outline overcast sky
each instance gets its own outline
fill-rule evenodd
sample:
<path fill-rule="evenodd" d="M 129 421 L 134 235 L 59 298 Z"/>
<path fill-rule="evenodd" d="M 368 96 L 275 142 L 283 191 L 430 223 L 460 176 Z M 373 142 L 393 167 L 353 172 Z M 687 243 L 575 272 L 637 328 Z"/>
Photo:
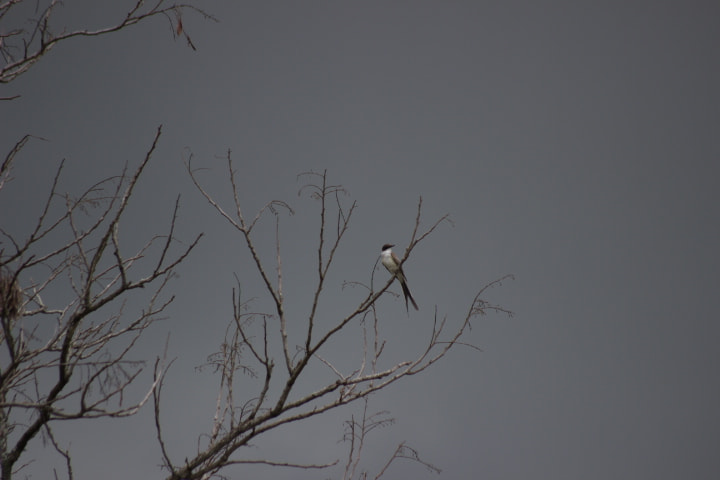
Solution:
<path fill-rule="evenodd" d="M 720 7 L 713 1 L 514 1 L 480 2 L 209 2 L 201 5 L 220 20 L 218 24 L 189 15 L 183 19 L 198 51 L 173 38 L 166 22 L 158 19 L 108 37 L 73 40 L 59 46 L 24 76 L 0 89 L 0 96 L 23 95 L 0 105 L 2 155 L 27 132 L 49 140 L 31 142 L 16 162 L 15 179 L 0 195 L 0 224 L 19 235 L 37 210 L 60 158 L 68 159 L 62 189 L 74 192 L 141 160 L 159 124 L 164 133 L 123 230 L 129 242 L 166 225 L 177 193 L 182 194 L 179 234 L 188 240 L 201 231 L 207 235 L 171 287 L 179 294 L 166 321 L 154 327 L 140 351 L 152 360 L 171 332 L 171 356 L 179 358 L 168 377 L 164 414 L 176 461 L 192 455 L 199 435 L 212 421 L 215 378 L 195 369 L 220 343 L 231 307 L 229 296 L 238 272 L 249 297 L 262 293 L 238 238 L 193 189 L 183 165 L 191 151 L 208 187 L 224 200 L 230 199 L 222 155 L 231 149 L 248 213 L 274 198 L 290 201 L 299 213 L 283 222 L 287 294 L 291 316 L 300 321 L 308 312 L 307 285 L 313 271 L 317 203 L 297 196 L 299 172 L 326 169 L 332 182 L 343 184 L 359 206 L 327 291 L 326 318 L 352 309 L 359 293 L 339 288 L 343 280 L 367 281 L 384 242 L 407 246 L 420 195 L 425 225 L 450 212 L 455 226 L 445 226 L 414 251 L 404 270 L 421 310 L 407 315 L 401 301 L 388 298 L 380 302 L 389 342 L 402 353 L 416 350 L 429 335 L 434 307 L 456 320 L 463 316 L 478 288 L 507 273 L 517 276 L 486 296 L 516 313 L 514 317 L 488 316 L 474 322 L 470 340 L 484 351 L 458 350 L 422 377 L 412 378 L 372 398 L 371 410 L 390 410 L 398 423 L 375 433 L 364 463 L 374 473 L 399 441 L 407 440 L 448 479 L 716 479 L 720 473 L 720 321 L 716 305 L 720 283 L 720 88 Z M 66 425 L 61 433 L 74 452 L 77 479 L 162 478 L 150 410 L 130 420 Z M 257 456 L 321 464 L 343 456 L 341 421 L 358 410 L 349 408 L 325 418 L 294 426 L 258 442 Z M 69 28 L 109 25 L 123 13 L 89 1 L 66 1 L 57 19 Z M 263 468 L 228 470 L 230 478 L 284 479 L 337 477 L 340 472 L 303 472 Z M 436 478 L 417 464 L 398 462 L 387 478 Z M 49 478 L 45 453 L 37 441 L 33 478 Z"/>

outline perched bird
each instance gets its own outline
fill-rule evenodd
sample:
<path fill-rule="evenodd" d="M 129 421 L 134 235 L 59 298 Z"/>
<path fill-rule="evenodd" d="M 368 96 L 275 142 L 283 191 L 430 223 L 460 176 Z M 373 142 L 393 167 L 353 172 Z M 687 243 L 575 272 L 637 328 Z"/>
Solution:
<path fill-rule="evenodd" d="M 411 294 L 407 285 L 407 280 L 400 264 L 400 261 L 397 255 L 390 249 L 395 245 L 391 244 L 386 244 L 382 246 L 381 261 L 387 270 L 400 282 L 403 292 L 407 309 L 409 310 L 408 303 L 408 298 L 416 310 L 420 310 L 417 305 Z"/>

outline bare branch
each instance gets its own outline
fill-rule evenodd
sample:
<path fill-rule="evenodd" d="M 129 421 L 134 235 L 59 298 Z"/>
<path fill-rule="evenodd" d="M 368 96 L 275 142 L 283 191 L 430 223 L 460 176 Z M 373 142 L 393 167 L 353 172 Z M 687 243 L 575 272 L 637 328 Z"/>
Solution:
<path fill-rule="evenodd" d="M 153 390 L 154 417 L 156 430 L 156 437 L 160 446 L 163 458 L 163 466 L 172 472 L 173 467 L 172 466 L 173 464 L 170 458 L 163 438 L 161 426 L 160 414 L 160 410 L 162 387 L 164 383 L 164 379 L 167 372 L 174 361 L 173 359 L 165 368 L 163 365 L 160 358 L 158 357 L 155 362 L 153 377 L 153 383 L 155 387 Z M 164 354 L 163 358 L 166 358 Z"/>
<path fill-rule="evenodd" d="M 285 462 L 280 462 L 265 460 L 257 459 L 259 460 L 241 460 L 231 461 L 227 462 L 227 465 L 251 464 L 260 464 L 279 467 L 287 467 L 305 469 L 325 469 L 336 465 L 338 462 L 337 460 L 333 462 L 329 463 L 321 464 L 305 464 Z"/>
<path fill-rule="evenodd" d="M 72 480 L 74 478 L 70 453 L 68 449 L 63 449 L 59 444 L 55 438 L 49 425 L 49 424 L 44 425 L 45 433 L 49 439 L 55 450 L 64 458 L 66 466 L 68 480 Z M 55 472 L 55 478 L 58 478 L 57 472 Z"/>
<path fill-rule="evenodd" d="M 408 459 L 421 464 L 426 467 L 429 471 L 440 474 L 441 470 L 433 465 L 421 459 L 418 452 L 414 449 L 406 445 L 403 441 L 396 449 L 391 457 L 380 472 L 375 478 L 376 480 L 384 475 L 391 464 L 397 459 Z"/>
<path fill-rule="evenodd" d="M 57 0 L 52 0 L 31 22 L 31 28 L 20 27 L 0 34 L 0 55 L 4 64 L 0 68 L 0 83 L 9 83 L 27 71 L 57 45 L 75 37 L 95 37 L 117 32 L 157 16 L 163 16 L 170 24 L 173 37 L 182 35 L 192 49 L 196 49 L 182 22 L 182 15 L 187 12 L 197 14 L 207 20 L 219 21 L 211 15 L 194 5 L 181 3 L 169 3 L 164 0 L 156 0 L 152 6 L 147 7 L 144 0 L 138 1 L 124 16 L 108 26 L 92 30 L 88 29 L 68 30 L 64 27 L 54 27 L 55 9 L 62 3 Z M 30 0 L 10 0 L 0 5 L 0 19 L 5 16 L 12 7 L 22 4 L 31 5 Z M 53 33 L 59 30 L 63 33 Z"/>

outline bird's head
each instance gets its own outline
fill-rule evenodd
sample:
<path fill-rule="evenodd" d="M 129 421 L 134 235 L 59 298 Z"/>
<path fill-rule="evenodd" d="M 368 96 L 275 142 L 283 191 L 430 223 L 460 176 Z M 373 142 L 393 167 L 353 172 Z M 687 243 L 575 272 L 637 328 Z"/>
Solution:
<path fill-rule="evenodd" d="M 392 244 L 384 244 L 382 247 L 381 251 L 384 251 L 391 248 L 392 247 L 396 245 Z"/>

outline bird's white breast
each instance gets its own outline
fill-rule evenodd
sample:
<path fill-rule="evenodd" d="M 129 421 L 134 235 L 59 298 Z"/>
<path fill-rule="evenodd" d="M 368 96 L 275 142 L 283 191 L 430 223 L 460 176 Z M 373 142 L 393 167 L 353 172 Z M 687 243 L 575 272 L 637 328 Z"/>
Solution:
<path fill-rule="evenodd" d="M 398 267 L 393 258 L 392 259 L 392 254 L 390 249 L 382 251 L 381 256 L 381 262 L 391 273 L 395 273 L 397 271 Z"/>

